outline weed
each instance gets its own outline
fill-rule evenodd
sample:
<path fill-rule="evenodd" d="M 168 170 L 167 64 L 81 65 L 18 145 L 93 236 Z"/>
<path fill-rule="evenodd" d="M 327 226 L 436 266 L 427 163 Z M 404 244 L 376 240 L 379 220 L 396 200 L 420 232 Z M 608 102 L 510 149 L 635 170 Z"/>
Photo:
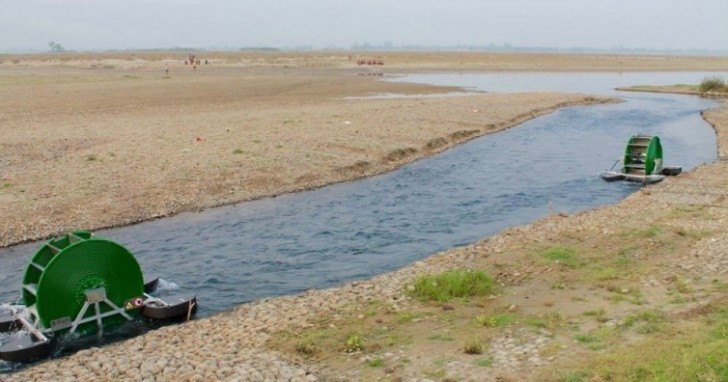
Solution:
<path fill-rule="evenodd" d="M 566 317 L 558 313 L 554 312 L 549 312 L 543 315 L 533 316 L 528 316 L 524 321 L 525 324 L 534 328 L 543 329 L 543 328 L 552 330 L 557 329 L 563 326 L 566 322 Z"/>
<path fill-rule="evenodd" d="M 633 258 L 629 255 L 638 247 L 631 247 L 625 248 L 620 250 L 615 257 L 613 262 L 614 266 L 621 268 L 627 267 L 633 263 Z"/>
<path fill-rule="evenodd" d="M 386 344 L 391 347 L 392 346 L 396 345 L 398 341 L 398 337 L 393 335 L 391 335 L 386 338 Z"/>
<path fill-rule="evenodd" d="M 594 343 L 599 341 L 599 339 L 592 335 L 579 334 L 581 335 L 575 335 L 575 340 L 580 343 L 586 344 L 590 343 Z"/>
<path fill-rule="evenodd" d="M 433 301 L 446 302 L 458 297 L 464 297 L 481 296 L 491 294 L 494 290 L 494 283 L 492 278 L 481 271 L 475 271 L 455 270 L 453 271 L 447 271 L 440 274 L 420 277 L 415 281 L 414 285 L 408 288 L 408 293 L 414 297 L 424 301 Z"/>
<path fill-rule="evenodd" d="M 549 261 L 564 265 L 569 268 L 576 268 L 584 264 L 579 259 L 575 249 L 568 247 L 552 247 L 541 252 L 541 256 Z"/>
<path fill-rule="evenodd" d="M 482 354 L 483 348 L 482 343 L 477 339 L 471 339 L 464 344 L 463 349 L 464 353 L 469 354 Z"/>
<path fill-rule="evenodd" d="M 237 148 L 234 151 L 233 149 L 233 154 L 244 154 L 245 152 L 244 150 Z"/>
<path fill-rule="evenodd" d="M 486 358 L 480 358 L 476 360 L 475 361 L 475 365 L 481 367 L 492 367 L 493 363 L 493 359 L 490 357 Z"/>
<path fill-rule="evenodd" d="M 561 290 L 565 289 L 567 285 L 565 281 L 563 280 L 559 280 L 555 282 L 551 285 L 551 289 L 554 289 Z"/>
<path fill-rule="evenodd" d="M 618 272 L 615 268 L 611 267 L 606 267 L 602 268 L 599 268 L 599 269 L 595 271 L 594 278 L 599 281 L 601 281 L 614 280 L 618 278 Z"/>
<path fill-rule="evenodd" d="M 476 322 L 479 326 L 490 327 L 497 327 L 506 326 L 513 322 L 513 316 L 506 314 L 500 314 L 493 316 L 488 316 L 480 315 L 476 317 Z"/>
<path fill-rule="evenodd" d="M 368 361 L 366 363 L 369 367 L 376 368 L 382 367 L 384 364 L 384 360 L 380 358 L 376 358 Z"/>
<path fill-rule="evenodd" d="M 560 382 L 585 382 L 590 380 L 589 376 L 591 375 L 587 372 L 578 370 L 579 371 L 572 371 L 566 372 L 561 375 L 559 379 Z"/>
<path fill-rule="evenodd" d="M 590 317 L 594 317 L 597 322 L 603 323 L 608 321 L 608 317 L 606 315 L 606 311 L 603 309 L 601 309 L 597 311 L 588 311 L 583 313 L 584 316 Z"/>
<path fill-rule="evenodd" d="M 358 351 L 362 351 L 364 348 L 363 340 L 361 336 L 357 334 L 352 334 L 347 337 L 345 345 L 345 351 L 349 353 L 357 352 Z"/>
<path fill-rule="evenodd" d="M 86 156 L 86 160 L 91 162 L 92 161 L 96 161 L 98 160 L 98 156 L 94 154 L 89 154 L 91 155 Z"/>
<path fill-rule="evenodd" d="M 644 311 L 633 314 L 626 317 L 623 325 L 626 327 L 632 327 L 639 324 L 635 330 L 637 333 L 644 334 L 651 334 L 660 331 L 665 321 L 664 315 L 661 311 L 650 310 L 648 311 Z"/>
<path fill-rule="evenodd" d="M 312 355 L 316 353 L 317 349 L 313 342 L 310 338 L 305 338 L 307 339 L 303 339 L 295 344 L 294 348 L 295 348 L 296 352 L 307 355 Z"/>
<path fill-rule="evenodd" d="M 641 237 L 648 238 L 653 238 L 657 236 L 661 233 L 662 233 L 662 229 L 660 227 L 652 225 L 648 227 L 643 230 L 637 231 L 637 235 Z"/>
<path fill-rule="evenodd" d="M 443 341 L 447 342 L 454 341 L 454 339 L 452 337 L 438 333 L 436 334 L 434 334 L 428 337 L 428 340 L 435 341 Z"/>
<path fill-rule="evenodd" d="M 418 317 L 416 314 L 409 312 L 402 312 L 398 314 L 397 315 L 397 322 L 401 324 L 402 324 L 410 322 L 414 320 Z"/>
<path fill-rule="evenodd" d="M 259 139 L 255 139 L 251 141 L 253 142 L 251 143 L 258 144 L 262 143 L 262 140 Z"/>
<path fill-rule="evenodd" d="M 675 286 L 675 289 L 680 293 L 684 293 L 684 294 L 693 292 L 692 288 L 683 277 L 678 276 L 674 282 Z"/>

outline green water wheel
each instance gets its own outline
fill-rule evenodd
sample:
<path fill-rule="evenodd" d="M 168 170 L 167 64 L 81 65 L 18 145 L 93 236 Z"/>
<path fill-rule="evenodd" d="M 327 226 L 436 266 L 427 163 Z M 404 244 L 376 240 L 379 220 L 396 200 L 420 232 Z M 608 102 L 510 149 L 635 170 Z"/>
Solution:
<path fill-rule="evenodd" d="M 90 232 L 78 231 L 49 241 L 38 250 L 26 268 L 23 280 L 22 294 L 24 302 L 31 312 L 35 313 L 41 325 L 50 329 L 54 320 L 74 320 L 82 310 L 87 298 L 85 292 L 103 287 L 107 299 L 119 307 L 123 307 L 125 302 L 143 295 L 143 277 L 139 264 L 131 253 L 121 245 L 107 239 L 94 236 Z M 109 326 L 126 321 L 125 317 L 118 315 L 112 315 L 102 318 L 102 326 Z M 78 327 L 83 331 L 96 326 L 97 322 L 91 322 Z M 114 310 L 106 304 L 99 304 L 102 313 Z M 83 318 L 94 315 L 94 308 L 89 308 Z M 127 314 L 132 314 L 137 311 L 131 311 Z"/>
<path fill-rule="evenodd" d="M 663 155 L 661 143 L 658 136 L 634 135 L 628 141 L 625 150 L 623 161 L 624 166 L 623 173 L 644 176 L 655 174 L 661 174 L 663 169 Z"/>

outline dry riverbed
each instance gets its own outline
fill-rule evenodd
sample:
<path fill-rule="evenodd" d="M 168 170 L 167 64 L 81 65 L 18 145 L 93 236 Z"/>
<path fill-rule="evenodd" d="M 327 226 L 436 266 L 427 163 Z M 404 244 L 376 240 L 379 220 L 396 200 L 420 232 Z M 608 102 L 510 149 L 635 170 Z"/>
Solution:
<path fill-rule="evenodd" d="M 728 297 L 728 222 L 726 150 L 728 107 L 703 114 L 718 132 L 720 160 L 634 194 L 616 205 L 572 215 L 556 214 L 523 227 L 510 229 L 472 245 L 444 252 L 397 271 L 339 287 L 250 303 L 214 316 L 158 330 L 130 340 L 38 364 L 4 378 L 12 380 L 156 380 L 425 381 L 620 380 L 630 371 L 658 372 L 646 366 L 682 338 L 694 343 L 727 347 L 719 329 L 728 322 L 716 317 Z M 191 209 L 309 188 L 384 171 L 480 135 L 490 133 L 568 104 L 604 102 L 587 96 L 556 94 L 481 95 L 435 99 L 345 100 L 340 97 L 378 92 L 437 92 L 433 88 L 385 84 L 335 71 L 328 76 L 298 68 L 285 76 L 261 77 L 271 69 L 232 77 L 229 66 L 216 75 L 162 79 L 138 69 L 137 78 L 37 78 L 12 73 L 14 84 L 1 87 L 3 109 L 13 111 L 0 117 L 2 165 L 0 203 L 5 245 L 77 227 L 112 226 Z M 449 270 L 480 270 L 493 277 L 496 287 L 489 295 L 443 302 L 421 301 L 409 295 L 416 278 Z M 715 367 L 698 370 L 708 380 L 718 380 Z M 703 339 L 699 333 L 714 333 L 718 336 Z"/>

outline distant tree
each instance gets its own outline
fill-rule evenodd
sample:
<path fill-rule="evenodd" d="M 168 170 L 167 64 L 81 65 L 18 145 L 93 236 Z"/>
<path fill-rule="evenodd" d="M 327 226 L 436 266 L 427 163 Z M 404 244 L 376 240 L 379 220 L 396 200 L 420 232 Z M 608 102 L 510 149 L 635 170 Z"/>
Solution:
<path fill-rule="evenodd" d="M 50 41 L 48 44 L 52 52 L 64 52 L 65 50 L 61 44 L 53 41 Z"/>

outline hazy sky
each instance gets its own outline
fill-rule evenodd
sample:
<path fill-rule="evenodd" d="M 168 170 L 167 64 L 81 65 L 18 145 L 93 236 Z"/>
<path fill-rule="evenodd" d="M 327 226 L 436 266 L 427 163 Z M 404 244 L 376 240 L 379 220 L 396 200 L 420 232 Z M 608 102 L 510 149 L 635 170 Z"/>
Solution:
<path fill-rule="evenodd" d="M 505 44 L 528 47 L 558 47 L 684 49 L 728 50 L 728 0 L 256 0 L 0 0 L 0 51 L 48 50 L 48 41 L 54 41 L 71 50 L 154 48 L 161 47 L 235 48 L 257 46 L 285 47 L 308 46 L 323 48 L 336 46 L 348 48 L 356 43 L 441 46 Z"/>

